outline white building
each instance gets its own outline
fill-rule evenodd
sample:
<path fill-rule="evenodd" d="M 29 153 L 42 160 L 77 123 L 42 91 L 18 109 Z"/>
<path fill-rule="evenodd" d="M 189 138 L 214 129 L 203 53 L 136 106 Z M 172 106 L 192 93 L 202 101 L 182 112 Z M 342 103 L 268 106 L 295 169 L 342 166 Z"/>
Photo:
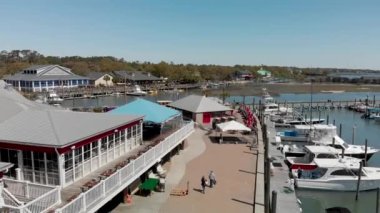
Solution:
<path fill-rule="evenodd" d="M 113 76 L 109 74 L 100 72 L 91 72 L 87 74 L 87 76 L 89 79 L 89 85 L 94 86 L 112 86 L 114 85 L 113 80 Z"/>
<path fill-rule="evenodd" d="M 11 75 L 6 75 L 3 79 L 9 84 L 13 85 L 13 87 L 20 91 L 39 92 L 46 91 L 58 88 L 70 88 L 82 86 L 86 86 L 90 83 L 87 77 L 80 76 L 75 74 L 68 68 L 57 65 L 34 65 L 23 70 L 15 74 Z"/>

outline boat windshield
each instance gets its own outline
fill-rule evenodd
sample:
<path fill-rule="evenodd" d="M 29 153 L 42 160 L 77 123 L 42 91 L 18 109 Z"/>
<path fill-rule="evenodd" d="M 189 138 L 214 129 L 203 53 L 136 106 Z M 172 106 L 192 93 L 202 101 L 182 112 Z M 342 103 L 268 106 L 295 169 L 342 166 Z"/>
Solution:
<path fill-rule="evenodd" d="M 303 179 L 317 179 L 322 177 L 326 174 L 327 170 L 327 168 L 321 168 L 319 167 L 313 170 L 298 170 L 297 172 L 298 178 Z"/>

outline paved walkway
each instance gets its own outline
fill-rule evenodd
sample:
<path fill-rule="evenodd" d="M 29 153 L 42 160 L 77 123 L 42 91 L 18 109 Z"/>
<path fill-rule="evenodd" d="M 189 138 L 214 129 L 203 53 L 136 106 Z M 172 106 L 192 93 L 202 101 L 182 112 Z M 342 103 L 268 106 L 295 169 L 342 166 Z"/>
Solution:
<path fill-rule="evenodd" d="M 170 163 L 170 169 L 166 179 L 166 193 L 155 192 L 152 196 L 148 197 L 133 196 L 133 204 L 129 206 L 125 204 L 121 204 L 112 212 L 137 212 L 135 213 L 156 212 L 174 213 L 181 212 L 192 212 L 196 213 L 201 212 L 253 212 L 253 204 L 255 180 L 256 168 L 256 151 L 251 151 L 246 144 L 220 144 L 211 142 L 209 136 L 215 136 L 215 134 L 207 135 L 206 132 L 197 128 L 195 132 L 188 138 L 188 142 L 187 148 L 178 155 L 174 156 Z M 206 187 L 206 194 L 200 193 L 200 180 L 203 174 L 207 178 L 210 170 L 214 170 L 218 184 L 213 189 Z M 169 194 L 172 188 L 181 188 L 185 189 L 187 181 L 190 181 L 189 195 L 181 197 L 171 196 Z"/>
<path fill-rule="evenodd" d="M 187 140 L 186 148 L 182 151 L 180 151 L 180 154 L 173 157 L 169 163 L 171 165 L 165 165 L 165 167 L 169 166 L 169 170 L 166 179 L 166 189 L 165 193 L 157 192 L 153 192 L 151 196 L 149 197 L 133 196 L 133 204 L 131 205 L 121 204 L 111 212 L 116 212 L 145 213 L 158 212 L 161 206 L 166 202 L 170 195 L 169 194 L 172 189 L 178 186 L 178 184 L 183 177 L 185 173 L 187 163 L 196 157 L 202 154 L 206 149 L 205 143 L 202 138 L 206 132 L 196 128 L 196 130 Z"/>

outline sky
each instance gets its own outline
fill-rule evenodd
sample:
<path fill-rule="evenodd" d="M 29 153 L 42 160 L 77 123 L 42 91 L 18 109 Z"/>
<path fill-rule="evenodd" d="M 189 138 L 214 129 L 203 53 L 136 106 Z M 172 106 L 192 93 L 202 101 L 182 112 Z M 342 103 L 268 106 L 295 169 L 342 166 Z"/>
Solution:
<path fill-rule="evenodd" d="M 162 61 L 178 63 L 233 65 L 237 64 L 256 65 L 260 64 L 286 66 L 380 69 L 380 1 L 376 0 L 264 0 L 190 0 L 54 0 L 0 0 L 0 50 L 27 49 L 35 50 L 45 55 L 64 56 L 112 56 L 130 61 L 148 61 L 156 63 Z"/>

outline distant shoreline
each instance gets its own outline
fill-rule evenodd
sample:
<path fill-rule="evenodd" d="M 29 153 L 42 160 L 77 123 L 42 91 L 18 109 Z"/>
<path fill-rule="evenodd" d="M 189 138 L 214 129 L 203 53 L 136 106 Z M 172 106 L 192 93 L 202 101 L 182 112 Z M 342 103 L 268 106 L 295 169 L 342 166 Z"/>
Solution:
<path fill-rule="evenodd" d="M 254 96 L 258 96 L 262 95 L 262 88 L 267 88 L 267 91 L 272 95 L 277 95 L 285 93 L 299 93 L 297 94 L 306 93 L 310 93 L 312 88 L 313 93 L 319 93 L 328 91 L 353 92 L 380 92 L 380 85 L 364 84 L 345 84 L 323 83 L 313 83 L 312 86 L 308 83 L 250 83 L 243 85 L 233 85 L 225 89 L 230 95 L 239 95 Z M 209 90 L 209 95 L 216 95 L 220 93 L 222 89 L 221 88 L 214 90 Z"/>

